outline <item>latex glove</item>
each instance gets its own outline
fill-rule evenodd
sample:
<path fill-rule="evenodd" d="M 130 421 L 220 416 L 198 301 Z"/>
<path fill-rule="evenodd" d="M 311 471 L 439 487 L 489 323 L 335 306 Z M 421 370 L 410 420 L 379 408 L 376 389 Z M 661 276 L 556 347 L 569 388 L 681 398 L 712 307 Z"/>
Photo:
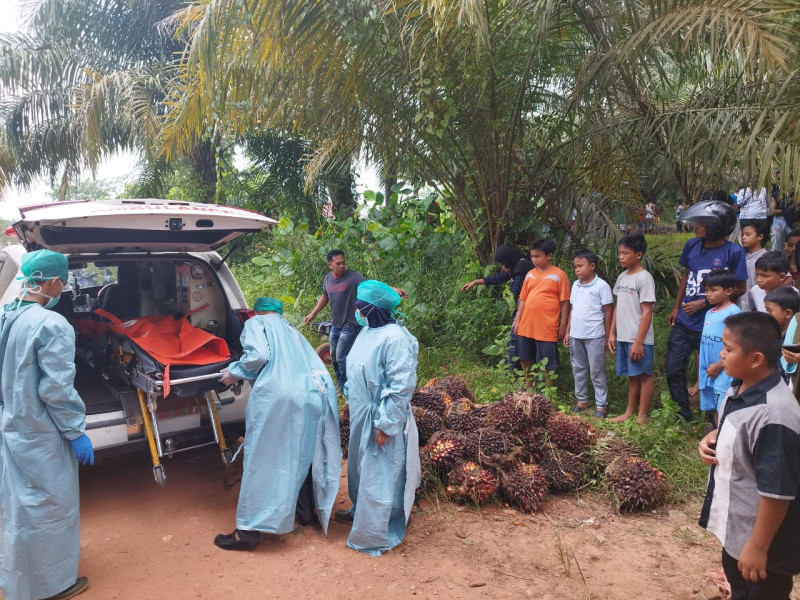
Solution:
<path fill-rule="evenodd" d="M 76 459 L 83 465 L 89 464 L 94 465 L 94 456 L 93 447 L 90 439 L 85 433 L 76 438 L 71 440 L 70 440 Z"/>

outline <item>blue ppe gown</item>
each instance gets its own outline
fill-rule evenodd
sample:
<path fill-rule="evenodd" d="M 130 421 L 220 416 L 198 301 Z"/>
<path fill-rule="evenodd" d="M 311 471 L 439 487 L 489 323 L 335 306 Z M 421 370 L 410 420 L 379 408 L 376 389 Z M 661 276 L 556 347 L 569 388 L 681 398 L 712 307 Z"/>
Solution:
<path fill-rule="evenodd" d="M 320 523 L 325 534 L 340 482 L 342 453 L 340 444 L 336 388 L 327 370 L 313 348 L 298 331 L 278 314 L 255 316 L 246 322 L 241 338 L 243 357 L 228 367 L 229 372 L 239 378 L 254 381 L 245 412 L 246 432 L 244 446 L 244 466 L 236 518 L 236 529 L 253 530 L 275 534 L 291 532 L 294 528 L 296 506 L 300 490 L 311 467 L 315 506 Z"/>
<path fill-rule="evenodd" d="M 415 387 L 418 346 L 417 340 L 401 325 L 392 323 L 378 328 L 363 328 L 348 355 L 348 376 L 345 388 L 350 414 L 350 436 L 347 471 L 349 496 L 353 504 L 353 523 L 347 543 L 353 549 L 378 557 L 402 542 L 415 498 L 415 492 L 421 481 L 417 428 L 411 410 L 410 400 Z M 375 439 L 378 428 L 390 437 L 388 444 L 378 448 Z"/>
<path fill-rule="evenodd" d="M 0 450 L 0 504 L 2 511 L 2 555 L 0 559 L 0 589 L 8 600 L 37 600 L 57 594 L 75 583 L 78 575 L 80 540 L 78 465 L 69 441 L 80 436 L 86 427 L 84 404 L 74 387 L 75 367 L 75 333 L 65 318 L 37 304 L 24 304 L 19 308 L 5 311 L 0 318 L 0 358 L 2 366 L 0 385 L 0 432 L 2 439 Z"/>

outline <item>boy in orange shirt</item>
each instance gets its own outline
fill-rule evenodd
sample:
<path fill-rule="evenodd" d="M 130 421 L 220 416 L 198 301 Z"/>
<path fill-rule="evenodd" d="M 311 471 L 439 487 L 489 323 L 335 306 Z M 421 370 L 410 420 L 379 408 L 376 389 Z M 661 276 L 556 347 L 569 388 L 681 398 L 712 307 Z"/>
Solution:
<path fill-rule="evenodd" d="M 555 370 L 559 366 L 558 353 L 558 342 L 564 338 L 569 317 L 570 284 L 566 275 L 561 269 L 549 264 L 557 247 L 552 239 L 541 239 L 530 244 L 529 249 L 534 268 L 527 273 L 519 297 L 519 304 L 512 328 L 518 337 L 517 354 L 524 372 L 526 387 L 530 387 L 529 375 L 531 366 L 546 359 L 545 368 L 546 383 L 549 388 L 551 384 L 547 371 Z"/>

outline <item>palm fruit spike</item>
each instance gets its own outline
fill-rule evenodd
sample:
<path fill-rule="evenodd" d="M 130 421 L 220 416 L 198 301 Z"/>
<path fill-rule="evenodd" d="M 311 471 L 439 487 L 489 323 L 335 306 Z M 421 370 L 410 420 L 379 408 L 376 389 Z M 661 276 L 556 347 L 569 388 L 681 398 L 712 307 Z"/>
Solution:
<path fill-rule="evenodd" d="M 436 433 L 429 439 L 428 446 L 430 453 L 431 464 L 435 467 L 442 470 L 448 470 L 464 458 L 464 444 L 462 436 L 455 432 L 443 430 Z"/>
<path fill-rule="evenodd" d="M 538 427 L 528 427 L 512 435 L 511 437 L 514 443 L 520 446 L 527 458 L 527 462 L 538 463 L 543 455 L 546 438 L 546 431 Z"/>
<path fill-rule="evenodd" d="M 474 401 L 474 396 L 463 379 L 456 376 L 446 376 L 446 377 L 430 380 L 425 386 L 429 388 L 446 394 L 455 399 L 460 398 L 467 398 Z"/>
<path fill-rule="evenodd" d="M 555 413 L 549 420 L 547 426 L 547 431 L 552 442 L 560 448 L 569 452 L 576 453 L 580 453 L 589 449 L 594 439 L 594 428 L 586 421 L 580 417 L 568 416 L 561 413 Z"/>
<path fill-rule="evenodd" d="M 473 414 L 473 405 L 471 401 L 465 398 L 460 398 L 449 410 L 445 418 L 445 427 L 452 430 L 464 432 L 468 432 L 479 428 L 482 421 Z"/>
<path fill-rule="evenodd" d="M 491 497 L 497 493 L 499 486 L 497 477 L 491 470 L 485 469 L 473 461 L 463 461 L 453 467 L 448 476 L 446 491 L 450 499 L 469 501 L 477 505 L 487 502 Z"/>
<path fill-rule="evenodd" d="M 509 503 L 516 506 L 524 512 L 535 512 L 542 504 L 548 488 L 547 478 L 543 470 L 539 467 L 531 464 L 519 463 L 511 469 L 501 473 L 501 493 Z"/>
<path fill-rule="evenodd" d="M 419 407 L 428 411 L 432 411 L 442 415 L 446 412 L 447 407 L 441 394 L 434 392 L 425 392 L 418 390 L 413 392 L 411 399 L 411 405 L 414 407 Z"/>
<path fill-rule="evenodd" d="M 548 482 L 548 486 L 551 492 L 562 492 L 573 491 L 582 485 L 584 477 L 583 466 L 576 456 L 570 453 L 553 446 L 546 445 L 543 457 L 539 465 L 546 475 Z"/>
<path fill-rule="evenodd" d="M 669 493 L 669 486 L 663 473 L 654 468 L 645 460 L 637 457 L 618 457 L 606 468 L 606 483 L 617 504 L 618 510 L 625 512 L 640 510 L 649 510 L 667 501 Z"/>
<path fill-rule="evenodd" d="M 412 411 L 417 427 L 419 434 L 419 442 L 420 446 L 424 446 L 432 435 L 443 428 L 443 421 L 441 416 L 436 412 L 419 407 L 412 407 Z"/>
<path fill-rule="evenodd" d="M 465 452 L 468 457 L 482 464 L 486 460 L 494 456 L 505 454 L 510 450 L 511 444 L 504 433 L 488 428 L 480 428 L 471 432 L 466 435 L 465 446 Z"/>
<path fill-rule="evenodd" d="M 342 411 L 339 416 L 340 436 L 340 440 L 343 456 L 347 458 L 348 454 L 350 431 L 349 412 Z"/>

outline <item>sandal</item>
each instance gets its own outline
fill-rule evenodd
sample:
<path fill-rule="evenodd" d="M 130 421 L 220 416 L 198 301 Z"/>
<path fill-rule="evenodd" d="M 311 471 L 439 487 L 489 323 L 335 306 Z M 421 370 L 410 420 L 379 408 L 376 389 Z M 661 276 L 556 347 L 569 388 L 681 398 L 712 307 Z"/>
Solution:
<path fill-rule="evenodd" d="M 578 402 L 572 409 L 572 413 L 582 413 L 589 410 L 589 406 L 588 403 L 582 403 Z"/>
<path fill-rule="evenodd" d="M 221 534 L 217 535 L 214 541 L 215 545 L 225 550 L 235 550 L 244 551 L 251 550 L 258 546 L 260 542 L 260 532 L 235 529 L 231 534 Z"/>
<path fill-rule="evenodd" d="M 594 418 L 603 419 L 607 417 L 608 412 L 606 408 L 597 408 L 594 413 Z"/>
<path fill-rule="evenodd" d="M 75 596 L 76 596 L 84 591 L 88 588 L 88 577 L 78 577 L 73 585 L 57 594 L 45 599 L 46 600 L 66 600 Z"/>

